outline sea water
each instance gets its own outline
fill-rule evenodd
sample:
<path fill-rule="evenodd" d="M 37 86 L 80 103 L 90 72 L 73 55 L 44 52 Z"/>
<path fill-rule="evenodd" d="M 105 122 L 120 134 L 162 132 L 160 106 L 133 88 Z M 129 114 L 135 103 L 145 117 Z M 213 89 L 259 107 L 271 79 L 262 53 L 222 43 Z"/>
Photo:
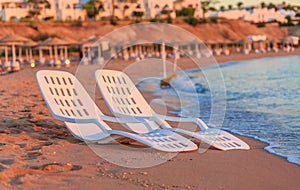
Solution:
<path fill-rule="evenodd" d="M 225 84 L 226 94 L 226 104 L 225 117 L 221 127 L 232 132 L 258 139 L 269 144 L 265 149 L 270 152 L 286 158 L 291 162 L 300 165 L 300 67 L 300 56 L 289 56 L 285 57 L 265 58 L 246 61 L 231 62 L 220 64 L 219 68 L 211 67 L 204 69 L 206 73 L 213 72 L 218 68 L 222 72 L 224 83 L 218 81 L 220 88 Z M 171 84 L 177 86 L 183 93 L 183 97 L 191 103 L 180 107 L 173 106 L 173 108 L 179 110 L 175 113 L 181 116 L 199 116 L 194 111 L 198 109 L 194 105 L 200 106 L 201 111 L 200 114 L 201 119 L 208 123 L 211 116 L 211 95 L 210 88 L 203 74 L 203 70 L 198 69 L 186 71 L 185 74 L 178 73 L 176 78 L 171 80 Z M 170 89 L 159 89 L 157 84 L 153 89 L 156 95 L 172 97 L 177 95 Z M 194 85 L 184 83 L 188 80 L 183 80 L 187 75 Z M 195 88 L 199 96 L 193 96 L 191 91 Z M 152 81 L 148 81 L 148 86 L 151 82 Z M 148 90 L 152 88 L 147 87 Z"/>

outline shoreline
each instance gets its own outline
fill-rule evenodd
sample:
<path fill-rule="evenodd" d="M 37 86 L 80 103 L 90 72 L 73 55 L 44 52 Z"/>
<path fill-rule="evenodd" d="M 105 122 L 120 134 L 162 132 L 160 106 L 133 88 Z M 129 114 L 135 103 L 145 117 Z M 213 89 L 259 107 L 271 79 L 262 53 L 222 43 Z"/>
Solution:
<path fill-rule="evenodd" d="M 276 53 L 274 52 L 269 52 L 262 54 L 255 54 L 253 53 L 248 55 L 236 54 L 232 55 L 232 57 L 229 57 L 224 55 L 217 57 L 216 58 L 217 61 L 222 64 L 224 63 L 238 61 L 244 61 L 256 59 L 267 58 L 276 57 L 291 56 L 295 56 L 300 55 L 300 48 L 296 48 L 294 52 L 285 52 L 281 51 Z"/>
<path fill-rule="evenodd" d="M 74 74 L 78 66 L 68 68 L 38 67 L 33 69 L 29 68 L 24 68 L 19 72 L 1 76 L 0 85 L 2 86 L 0 100 L 0 127 L 0 148 L 1 152 L 0 167 L 0 189 L 19 188 L 26 189 L 39 188 L 56 189 L 60 188 L 69 189 L 99 188 L 108 189 L 168 189 L 250 189 L 298 189 L 300 185 L 300 171 L 298 166 L 289 162 L 283 157 L 269 153 L 265 149 L 267 144 L 251 138 L 237 135 L 251 146 L 250 151 L 221 151 L 210 148 L 204 154 L 199 154 L 198 151 L 186 153 L 179 153 L 175 157 L 164 163 L 154 167 L 137 169 L 125 168 L 112 164 L 96 155 L 86 144 L 75 139 L 61 122 L 52 117 L 42 98 L 35 80 L 35 72 L 41 69 L 56 70 L 65 70 Z M 105 105 L 104 100 L 97 96 L 95 98 L 97 105 L 101 107 L 101 111 L 106 114 L 111 113 Z M 109 64 L 110 69 L 121 70 L 128 67 L 131 63 Z M 120 128 L 118 124 L 108 123 L 113 128 Z M 183 69 L 189 69 L 190 64 L 183 64 Z M 145 98 L 149 100 L 154 96 L 146 94 Z M 94 66 L 87 66 L 88 69 L 94 70 Z M 144 68 L 148 73 L 151 69 Z M 221 57 L 216 59 L 221 61 Z M 90 76 L 91 81 L 94 76 Z"/>
<path fill-rule="evenodd" d="M 229 62 L 244 61 L 258 59 L 276 57 L 291 56 L 295 56 L 300 55 L 300 48 L 295 48 L 295 51 L 291 52 L 288 52 L 280 51 L 276 53 L 274 52 L 268 52 L 263 54 L 255 53 L 251 53 L 247 55 L 240 53 L 236 53 L 228 55 L 213 56 L 213 58 L 204 58 L 203 64 L 199 65 L 199 66 L 189 62 L 188 63 L 182 63 L 178 60 L 178 67 L 180 68 L 184 68 L 184 70 L 190 70 L 201 67 L 202 68 L 208 67 L 214 65 L 214 66 L 219 65 L 225 64 Z M 181 59 L 185 59 L 187 58 L 183 58 Z M 174 61 L 172 60 L 171 60 L 169 61 Z"/>
<path fill-rule="evenodd" d="M 232 54 L 228 55 L 214 56 L 217 62 L 217 65 L 206 65 L 203 69 L 213 66 L 230 64 L 234 62 L 242 62 L 251 60 L 255 60 L 271 58 L 278 57 L 278 58 L 282 57 L 291 56 L 300 56 L 300 48 L 298 48 L 294 50 L 296 51 L 290 52 L 285 52 L 281 51 L 276 53 L 274 52 L 269 52 L 262 54 L 253 53 L 251 54 L 246 55 L 242 54 Z M 274 146 L 273 142 L 271 142 L 265 139 L 260 138 L 256 136 L 246 134 L 235 131 L 231 131 L 233 130 L 226 128 L 224 129 L 228 131 L 231 133 L 248 138 L 258 141 L 265 144 L 264 150 L 268 153 L 279 157 L 284 159 L 285 160 L 289 163 L 294 164 L 300 167 L 300 163 L 294 162 L 296 161 L 291 160 L 289 156 L 278 153 L 273 150 L 272 151 L 272 146 Z M 195 70 L 195 68 L 188 68 L 189 71 Z"/>
<path fill-rule="evenodd" d="M 289 159 L 289 156 L 278 153 L 276 153 L 273 149 L 272 151 L 272 146 L 276 145 L 274 143 L 259 137 L 242 133 L 228 129 L 229 128 L 224 128 L 224 130 L 225 130 L 236 135 L 241 136 L 247 138 L 249 138 L 253 140 L 258 141 L 261 143 L 265 144 L 264 148 L 262 149 L 265 151 L 269 154 L 277 156 L 283 159 L 289 163 L 293 164 L 300 167 L 300 163 L 298 163 Z M 221 129 L 223 129 L 222 127 Z"/>

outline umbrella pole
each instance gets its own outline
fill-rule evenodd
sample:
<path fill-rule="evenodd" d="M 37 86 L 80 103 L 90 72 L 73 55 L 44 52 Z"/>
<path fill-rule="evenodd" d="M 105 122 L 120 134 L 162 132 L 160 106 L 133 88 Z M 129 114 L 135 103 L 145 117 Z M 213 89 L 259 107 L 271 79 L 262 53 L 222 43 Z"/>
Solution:
<path fill-rule="evenodd" d="M 65 59 L 68 59 L 68 49 L 66 45 L 65 48 Z"/>
<path fill-rule="evenodd" d="M 29 50 L 30 60 L 32 60 L 32 49 L 30 48 Z"/>
<path fill-rule="evenodd" d="M 200 58 L 200 52 L 199 43 L 196 42 L 195 48 L 196 54 L 196 58 Z"/>
<path fill-rule="evenodd" d="M 26 48 L 26 59 L 29 63 L 29 61 L 28 48 Z"/>
<path fill-rule="evenodd" d="M 84 46 L 82 46 L 81 49 L 83 56 L 84 59 L 86 56 L 86 50 Z"/>
<path fill-rule="evenodd" d="M 13 61 L 12 59 L 12 64 L 14 67 L 16 60 L 16 53 L 15 44 L 12 44 L 12 57 Z"/>
<path fill-rule="evenodd" d="M 52 46 L 49 47 L 50 59 L 54 59 L 53 58 Z"/>
<path fill-rule="evenodd" d="M 132 55 L 134 51 L 133 46 L 131 46 L 130 49 L 130 57 Z"/>
<path fill-rule="evenodd" d="M 64 59 L 64 56 L 63 47 L 60 47 L 60 58 L 63 59 Z"/>
<path fill-rule="evenodd" d="M 8 48 L 9 47 L 5 46 L 5 64 L 9 63 L 8 62 Z"/>
<path fill-rule="evenodd" d="M 143 50 L 142 45 L 139 45 L 139 56 L 142 60 L 143 58 Z"/>
<path fill-rule="evenodd" d="M 22 58 L 22 49 L 23 48 L 19 47 L 19 59 L 21 62 Z"/>
<path fill-rule="evenodd" d="M 88 61 L 91 62 L 92 61 L 91 54 L 91 49 L 89 45 L 88 50 Z"/>
<path fill-rule="evenodd" d="M 161 50 L 162 52 L 161 53 L 163 61 L 163 78 L 166 78 L 166 56 L 165 49 L 165 45 L 163 42 L 161 46 Z"/>
<path fill-rule="evenodd" d="M 43 56 L 43 52 L 41 48 L 39 48 L 39 52 L 40 62 L 42 62 Z"/>
<path fill-rule="evenodd" d="M 174 64 L 173 71 L 175 74 L 177 67 L 177 47 L 174 47 L 174 51 L 173 49 L 174 53 Z"/>
<path fill-rule="evenodd" d="M 58 54 L 57 50 L 57 46 L 54 46 L 54 49 L 55 53 L 54 51 L 55 57 L 55 63 L 57 60 Z"/>
<path fill-rule="evenodd" d="M 98 61 L 100 65 L 101 63 L 101 56 L 102 58 L 101 51 L 101 45 L 99 42 L 98 46 L 97 50 L 98 48 Z"/>

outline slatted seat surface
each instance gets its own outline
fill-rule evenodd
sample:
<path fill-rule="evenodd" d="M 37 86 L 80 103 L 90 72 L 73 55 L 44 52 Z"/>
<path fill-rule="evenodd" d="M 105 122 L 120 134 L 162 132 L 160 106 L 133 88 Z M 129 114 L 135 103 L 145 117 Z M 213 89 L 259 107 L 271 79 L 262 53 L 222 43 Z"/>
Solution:
<path fill-rule="evenodd" d="M 225 131 L 217 129 L 208 129 L 204 131 L 199 133 L 195 133 L 200 136 L 201 136 L 202 141 L 206 142 L 204 143 L 210 144 L 215 147 L 223 150 L 242 149 L 249 149 L 249 146 L 245 142 Z"/>
<path fill-rule="evenodd" d="M 117 115 L 125 115 L 147 117 L 151 117 L 152 113 L 151 109 L 146 101 L 135 86 L 131 80 L 127 75 L 122 72 L 111 70 L 97 70 L 95 74 L 97 81 L 98 86 L 105 100 L 107 101 L 112 112 Z"/>
<path fill-rule="evenodd" d="M 142 134 L 132 134 L 127 137 L 134 139 L 139 139 L 139 141 L 144 143 L 145 144 L 150 145 L 155 148 L 162 151 L 170 152 L 187 151 L 191 151 L 197 149 L 197 145 L 196 145 L 192 142 L 184 137 L 181 136 L 171 131 L 167 130 L 158 129 L 148 133 Z M 115 132 L 112 133 L 116 134 Z"/>

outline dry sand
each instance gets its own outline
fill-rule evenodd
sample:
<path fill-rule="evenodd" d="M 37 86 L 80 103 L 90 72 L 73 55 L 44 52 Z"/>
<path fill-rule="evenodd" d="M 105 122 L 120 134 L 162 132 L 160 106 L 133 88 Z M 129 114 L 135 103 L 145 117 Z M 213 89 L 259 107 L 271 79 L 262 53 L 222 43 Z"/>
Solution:
<path fill-rule="evenodd" d="M 52 69 L 54 68 L 26 68 L 16 73 L 0 76 L 0 137 L 0 189 L 105 189 L 221 189 L 300 189 L 300 171 L 299 166 L 290 163 L 280 157 L 268 153 L 264 150 L 265 144 L 248 138 L 242 137 L 252 148 L 248 151 L 233 151 L 223 152 L 212 148 L 200 155 L 197 151 L 188 153 L 180 153 L 175 157 L 163 164 L 154 167 L 141 169 L 130 169 L 117 166 L 97 156 L 85 143 L 75 139 L 66 128 L 63 123 L 54 119 L 51 115 L 42 98 L 35 80 L 35 72 L 40 69 Z M 221 62 L 235 59 L 249 59 L 258 55 L 221 57 L 216 58 Z M 74 73 L 76 66 L 64 70 Z M 104 101 L 100 98 L 98 105 L 104 105 Z M 122 66 L 114 64 L 112 68 L 119 68 Z M 105 113 L 109 110 L 101 106 Z M 183 65 L 184 68 L 192 68 L 188 65 Z"/>

